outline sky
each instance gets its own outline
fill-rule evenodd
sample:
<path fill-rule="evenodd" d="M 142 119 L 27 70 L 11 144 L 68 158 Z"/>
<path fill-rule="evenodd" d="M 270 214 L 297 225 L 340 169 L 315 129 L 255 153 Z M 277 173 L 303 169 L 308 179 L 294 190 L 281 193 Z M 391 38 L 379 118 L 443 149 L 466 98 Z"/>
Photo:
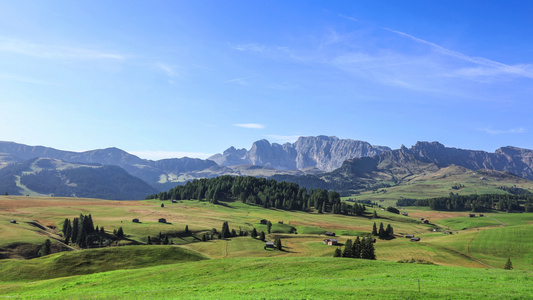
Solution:
<path fill-rule="evenodd" d="M 0 140 L 77 151 L 116 147 L 149 160 L 184 156 L 206 158 L 231 146 L 249 149 L 254 141 L 266 139 L 273 143 L 293 142 L 300 136 L 328 135 L 396 148 L 413 145 L 418 141 L 438 141 L 449 147 L 490 151 L 505 146 L 533 149 L 533 38 L 533 1 L 194 1 L 0 1 Z"/>

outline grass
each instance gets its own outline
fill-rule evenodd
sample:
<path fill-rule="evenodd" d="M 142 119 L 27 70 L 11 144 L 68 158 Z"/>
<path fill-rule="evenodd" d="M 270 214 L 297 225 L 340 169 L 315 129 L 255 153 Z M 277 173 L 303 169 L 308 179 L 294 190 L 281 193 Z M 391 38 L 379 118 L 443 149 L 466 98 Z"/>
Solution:
<path fill-rule="evenodd" d="M 75 298 L 108 299 L 125 299 L 129 298 L 146 299 L 160 298 L 165 299 L 318 299 L 331 298 L 333 293 L 335 298 L 396 299 L 528 299 L 533 293 L 531 282 L 532 273 L 528 271 L 515 271 L 475 269 L 404 263 L 399 263 L 339 258 L 311 258 L 280 257 L 276 258 L 228 258 L 151 267 L 137 270 L 122 270 L 32 282 L 31 284 L 21 283 L 9 283 L 0 285 L 0 296 L 30 299 L 71 299 Z"/>
<path fill-rule="evenodd" d="M 134 269 L 147 267 L 151 266 L 203 260 L 207 258 L 197 252 L 173 246 L 125 246 L 123 247 L 118 247 L 95 249 L 89 249 L 81 251 L 63 252 L 54 254 L 47 256 L 29 260 L 0 260 L 0 268 L 2 271 L 1 281 L 23 281 L 38 280 L 95 273 L 121 269 Z"/>

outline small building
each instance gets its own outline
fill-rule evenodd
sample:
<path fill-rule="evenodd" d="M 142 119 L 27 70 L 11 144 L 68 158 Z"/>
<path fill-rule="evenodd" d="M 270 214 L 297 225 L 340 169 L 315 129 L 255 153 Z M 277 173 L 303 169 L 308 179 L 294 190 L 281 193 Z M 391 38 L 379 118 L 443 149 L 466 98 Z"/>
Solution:
<path fill-rule="evenodd" d="M 275 246 L 274 242 L 266 242 L 265 244 L 265 248 L 275 248 Z"/>
<path fill-rule="evenodd" d="M 415 242 L 420 241 L 420 238 L 418 237 L 414 237 L 410 239 L 411 242 Z"/>
<path fill-rule="evenodd" d="M 413 235 L 405 235 L 405 238 L 412 238 L 415 236 Z"/>
<path fill-rule="evenodd" d="M 139 223 L 140 222 L 138 218 L 134 218 L 132 221 L 132 222 L 137 223 Z"/>
<path fill-rule="evenodd" d="M 438 232 L 440 230 L 438 228 L 434 228 L 433 230 L 434 232 Z"/>
<path fill-rule="evenodd" d="M 425 224 L 429 224 L 429 220 L 425 219 L 427 220 L 423 220 L 422 223 Z"/>
<path fill-rule="evenodd" d="M 260 224 L 262 224 L 266 225 L 268 222 L 269 221 L 265 219 L 261 219 L 263 220 L 260 220 Z"/>
<path fill-rule="evenodd" d="M 420 218 L 421 221 L 425 220 L 423 219 L 425 218 Z"/>
<path fill-rule="evenodd" d="M 475 217 L 475 214 L 469 214 L 469 216 L 470 218 Z"/>
<path fill-rule="evenodd" d="M 10 220 L 10 223 L 16 224 L 17 223 L 16 220 Z"/>
<path fill-rule="evenodd" d="M 334 232 L 330 232 L 328 231 L 324 233 L 326 236 L 336 236 Z"/>
<path fill-rule="evenodd" d="M 283 221 L 278 221 L 279 224 L 283 224 Z"/>
<path fill-rule="evenodd" d="M 338 240 L 336 239 L 325 239 L 324 242 L 324 244 L 331 246 L 336 245 L 338 244 Z"/>
<path fill-rule="evenodd" d="M 484 217 L 484 214 L 479 214 L 479 217 Z"/>
<path fill-rule="evenodd" d="M 408 216 L 408 213 L 404 212 L 402 212 L 401 215 L 406 216 Z"/>
<path fill-rule="evenodd" d="M 160 223 L 166 223 L 166 219 L 165 218 L 161 218 L 157 221 Z"/>
<path fill-rule="evenodd" d="M 172 200 L 172 203 L 177 203 L 179 201 L 175 200 Z"/>

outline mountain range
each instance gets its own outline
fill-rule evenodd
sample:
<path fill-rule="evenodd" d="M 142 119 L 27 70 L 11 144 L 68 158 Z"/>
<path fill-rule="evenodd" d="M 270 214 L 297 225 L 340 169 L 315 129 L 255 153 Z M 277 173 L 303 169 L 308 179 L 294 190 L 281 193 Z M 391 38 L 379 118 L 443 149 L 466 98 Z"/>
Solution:
<path fill-rule="evenodd" d="M 389 147 L 372 145 L 366 142 L 325 136 L 312 137 L 300 137 L 295 143 L 277 144 L 262 140 L 253 143 L 249 150 L 230 147 L 221 154 L 216 154 L 206 160 L 183 157 L 153 161 L 140 158 L 117 148 L 109 148 L 80 152 L 64 151 L 42 146 L 30 146 L 9 142 L 0 142 L 0 188 L 11 194 L 27 194 L 90 197 L 112 199 L 142 199 L 143 195 L 165 190 L 195 178 L 208 178 L 223 175 L 240 175 L 265 177 L 295 182 L 310 188 L 316 187 L 349 191 L 368 188 L 381 184 L 395 185 L 408 181 L 410 176 L 435 172 L 442 168 L 454 165 L 471 170 L 486 169 L 507 172 L 533 181 L 533 151 L 509 146 L 497 149 L 494 153 L 446 147 L 438 142 L 418 142 L 410 148 L 404 146 L 393 151 Z M 82 184 L 84 175 L 93 181 L 106 184 Z"/>

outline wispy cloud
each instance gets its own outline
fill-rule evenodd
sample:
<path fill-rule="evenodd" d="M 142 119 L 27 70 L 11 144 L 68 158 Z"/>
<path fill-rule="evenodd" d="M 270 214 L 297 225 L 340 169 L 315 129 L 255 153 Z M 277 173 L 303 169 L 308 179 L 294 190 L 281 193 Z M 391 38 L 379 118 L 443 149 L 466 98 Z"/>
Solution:
<path fill-rule="evenodd" d="M 206 159 L 214 154 L 209 153 L 195 152 L 191 152 L 169 151 L 131 151 L 130 153 L 145 159 L 156 160 L 174 158 L 180 158 L 184 157 L 197 158 Z"/>
<path fill-rule="evenodd" d="M 241 51 L 263 52 L 268 48 L 266 46 L 254 43 L 249 43 L 247 44 L 234 45 L 230 44 L 229 46 L 233 49 Z"/>
<path fill-rule="evenodd" d="M 233 124 L 233 126 L 244 128 L 253 129 L 264 129 L 266 125 L 254 123 L 246 123 L 244 124 Z"/>
<path fill-rule="evenodd" d="M 477 129 L 480 131 L 485 132 L 491 135 L 508 134 L 526 133 L 526 129 L 521 127 L 504 130 L 498 129 L 493 129 L 490 127 L 485 127 L 487 128 Z"/>
<path fill-rule="evenodd" d="M 222 82 L 225 83 L 235 83 L 243 85 L 248 85 L 248 82 L 245 80 L 252 78 L 256 76 L 250 76 L 248 77 L 244 77 L 236 78 L 224 81 Z"/>
<path fill-rule="evenodd" d="M 344 14 L 339 14 L 340 17 L 356 22 L 360 23 L 362 21 L 360 21 L 355 18 L 343 15 Z"/>
<path fill-rule="evenodd" d="M 157 63 L 156 66 L 159 69 L 163 71 L 166 75 L 170 77 L 174 77 L 177 75 L 176 68 L 173 66 L 167 64 L 161 63 Z"/>
<path fill-rule="evenodd" d="M 508 74 L 533 79 L 533 66 L 521 64 L 522 65 L 509 65 L 480 57 L 472 57 L 459 52 L 448 49 L 436 44 L 413 36 L 406 33 L 386 28 L 382 28 L 384 29 L 423 44 L 428 45 L 441 54 L 468 62 L 473 63 L 483 67 L 461 69 L 455 73 L 459 75 L 480 76 L 493 76 L 503 74 Z"/>
<path fill-rule="evenodd" d="M 280 143 L 292 143 L 296 141 L 301 135 L 265 135 L 269 140 Z"/>
<path fill-rule="evenodd" d="M 0 37 L 0 52 L 5 52 L 50 59 L 99 59 L 122 60 L 126 59 L 126 56 L 118 53 L 78 47 L 74 47 L 54 45 L 39 44 L 21 40 L 3 37 Z"/>

